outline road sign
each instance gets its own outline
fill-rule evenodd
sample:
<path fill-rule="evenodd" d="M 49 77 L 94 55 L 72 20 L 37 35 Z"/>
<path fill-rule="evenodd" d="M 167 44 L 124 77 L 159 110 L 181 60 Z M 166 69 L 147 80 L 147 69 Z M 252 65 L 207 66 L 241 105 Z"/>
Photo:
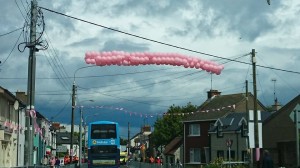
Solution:
<path fill-rule="evenodd" d="M 67 152 L 68 148 L 67 150 L 67 146 L 57 146 L 56 149 L 57 154 L 59 152 Z"/>
<path fill-rule="evenodd" d="M 227 147 L 231 147 L 233 142 L 233 140 L 229 139 L 226 140 L 226 145 Z"/>

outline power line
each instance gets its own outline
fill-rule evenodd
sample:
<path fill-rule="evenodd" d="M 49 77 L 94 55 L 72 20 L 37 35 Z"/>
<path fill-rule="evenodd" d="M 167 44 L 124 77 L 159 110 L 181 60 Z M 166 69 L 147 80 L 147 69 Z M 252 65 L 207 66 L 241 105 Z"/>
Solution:
<path fill-rule="evenodd" d="M 9 58 L 11 55 L 13 51 L 17 45 L 17 43 L 18 43 L 20 38 L 23 33 L 23 32 L 22 30 L 17 40 L 9 54 L 3 62 L 4 63 L 0 64 L 0 66 L 3 66 Z"/>
<path fill-rule="evenodd" d="M 0 35 L 0 37 L 10 34 L 19 30 L 23 29 L 23 27 L 19 27 L 21 28 L 18 28 L 9 32 L 5 33 Z"/>
<path fill-rule="evenodd" d="M 54 13 L 67 17 L 83 22 L 100 27 L 113 31 L 120 33 L 138 38 L 156 43 L 183 50 L 199 54 L 217 58 L 225 60 L 232 61 L 244 64 L 251 65 L 252 65 L 251 63 L 235 60 L 223 57 L 198 51 L 182 47 L 167 43 L 151 39 L 137 35 L 123 31 L 112 28 L 99 24 L 89 21 L 75 17 L 59 12 L 47 8 L 41 7 L 39 5 L 39 8 L 46 10 L 50 12 Z M 286 70 L 278 68 L 264 66 L 260 65 L 255 65 L 258 67 L 269 69 L 271 69 L 281 71 L 298 74 L 300 74 L 300 72 L 296 71 Z M 250 53 L 246 54 L 249 55 L 250 55 Z"/>

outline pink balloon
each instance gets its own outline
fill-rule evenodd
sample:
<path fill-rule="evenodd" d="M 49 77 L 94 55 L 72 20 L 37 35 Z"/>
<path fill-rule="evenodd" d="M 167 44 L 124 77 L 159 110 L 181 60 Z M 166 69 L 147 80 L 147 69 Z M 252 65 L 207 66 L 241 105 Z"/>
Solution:
<path fill-rule="evenodd" d="M 173 53 L 163 53 L 153 52 L 155 53 L 147 52 L 136 52 L 130 53 L 122 51 L 102 52 L 89 51 L 85 53 L 85 60 L 87 64 L 94 64 L 99 66 L 112 65 L 117 65 L 121 66 L 122 65 L 127 66 L 148 65 L 152 64 L 161 65 L 161 64 L 165 65 L 182 66 L 186 68 L 194 68 L 198 69 L 200 68 L 209 72 L 215 73 L 215 74 L 219 75 L 224 68 L 224 66 L 208 60 L 203 60 L 199 58 L 186 56 L 181 54 Z"/>

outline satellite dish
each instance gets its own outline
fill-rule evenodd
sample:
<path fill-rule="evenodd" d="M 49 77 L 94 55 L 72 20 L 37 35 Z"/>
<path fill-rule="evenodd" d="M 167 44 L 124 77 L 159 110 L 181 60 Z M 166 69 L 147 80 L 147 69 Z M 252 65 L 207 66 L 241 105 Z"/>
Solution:
<path fill-rule="evenodd" d="M 16 100 L 14 104 L 14 109 L 17 110 L 19 109 L 19 102 Z"/>

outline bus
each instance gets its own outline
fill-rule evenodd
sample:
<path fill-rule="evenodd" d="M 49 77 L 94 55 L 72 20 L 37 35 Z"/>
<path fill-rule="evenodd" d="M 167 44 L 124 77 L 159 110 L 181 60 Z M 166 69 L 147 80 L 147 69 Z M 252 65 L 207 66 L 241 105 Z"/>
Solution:
<path fill-rule="evenodd" d="M 89 168 L 101 168 L 105 167 L 106 168 L 108 167 L 115 168 L 120 166 L 120 147 L 119 128 L 119 124 L 115 122 L 107 121 L 97 121 L 89 123 L 88 130 L 88 162 Z"/>

